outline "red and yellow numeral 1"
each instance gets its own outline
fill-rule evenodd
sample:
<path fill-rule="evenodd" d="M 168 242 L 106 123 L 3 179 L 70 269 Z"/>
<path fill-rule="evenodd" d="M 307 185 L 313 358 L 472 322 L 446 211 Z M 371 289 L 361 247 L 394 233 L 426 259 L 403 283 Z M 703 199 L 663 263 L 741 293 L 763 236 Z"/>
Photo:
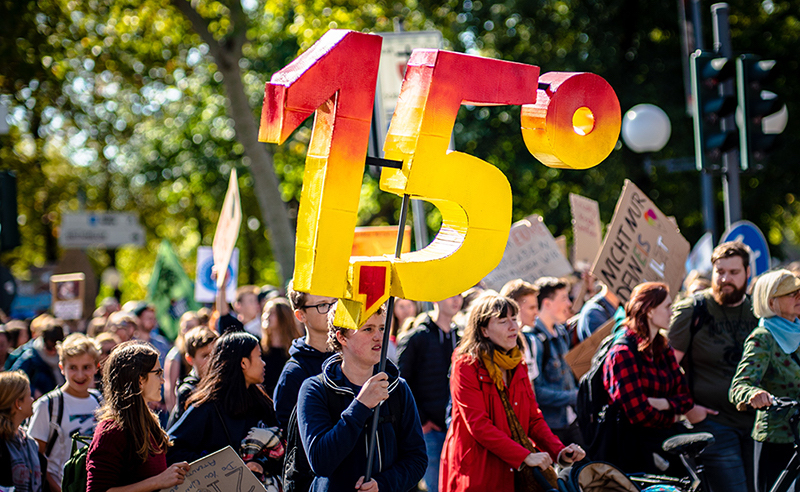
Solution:
<path fill-rule="evenodd" d="M 310 143 L 306 160 L 298 219 L 293 286 L 296 290 L 331 297 L 344 297 L 346 289 L 346 274 L 355 231 L 359 198 L 365 164 L 380 55 L 381 36 L 342 30 L 330 30 L 308 50 L 272 77 L 266 87 L 259 134 L 259 141 L 282 143 L 307 117 L 316 112 Z"/>

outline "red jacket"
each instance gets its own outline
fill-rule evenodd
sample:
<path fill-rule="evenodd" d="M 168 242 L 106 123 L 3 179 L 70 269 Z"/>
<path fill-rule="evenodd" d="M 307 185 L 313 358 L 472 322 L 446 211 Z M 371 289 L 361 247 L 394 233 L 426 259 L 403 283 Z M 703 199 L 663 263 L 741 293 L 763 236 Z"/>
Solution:
<path fill-rule="evenodd" d="M 506 415 L 497 389 L 481 361 L 471 361 L 467 356 L 461 356 L 453 362 L 450 384 L 452 399 L 452 422 L 447 434 L 441 459 L 439 490 L 445 492 L 501 490 L 514 491 L 514 470 L 518 470 L 530 452 L 512 439 Z M 554 462 L 564 446 L 546 424 L 537 404 L 525 364 L 521 363 L 510 376 L 509 399 L 522 426 L 537 448 L 550 454 Z"/>

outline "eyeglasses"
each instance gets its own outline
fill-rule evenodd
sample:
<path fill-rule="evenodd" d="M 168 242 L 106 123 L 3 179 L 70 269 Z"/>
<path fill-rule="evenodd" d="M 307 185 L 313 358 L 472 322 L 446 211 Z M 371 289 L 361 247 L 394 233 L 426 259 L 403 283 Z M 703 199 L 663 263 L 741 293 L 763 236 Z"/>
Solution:
<path fill-rule="evenodd" d="M 163 377 L 164 373 L 163 367 L 158 369 L 147 372 L 153 374 L 155 374 L 158 378 Z"/>
<path fill-rule="evenodd" d="M 332 306 L 336 305 L 336 301 L 331 303 L 322 303 L 314 305 L 308 305 L 303 307 L 303 309 L 315 308 L 317 312 L 321 315 L 327 314 L 330 310 Z"/>

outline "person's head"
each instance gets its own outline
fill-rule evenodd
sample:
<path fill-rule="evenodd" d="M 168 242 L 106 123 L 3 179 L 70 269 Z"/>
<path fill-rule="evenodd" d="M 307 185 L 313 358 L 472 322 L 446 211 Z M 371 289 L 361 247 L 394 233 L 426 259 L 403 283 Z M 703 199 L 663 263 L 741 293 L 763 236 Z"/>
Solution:
<path fill-rule="evenodd" d="M 500 295 L 511 298 L 518 304 L 519 308 L 518 320 L 520 325 L 532 327 L 538 314 L 538 291 L 532 284 L 521 279 L 517 279 L 507 282 L 500 291 Z"/>
<path fill-rule="evenodd" d="M 32 408 L 33 400 L 27 375 L 21 371 L 0 372 L 0 440 L 7 440 L 13 437 L 17 430 L 20 422 L 26 418 L 30 417 L 33 413 Z"/>
<path fill-rule="evenodd" d="M 214 346 L 214 342 L 218 339 L 218 335 L 206 326 L 198 326 L 190 330 L 184 336 L 185 357 L 187 361 L 195 370 L 199 377 L 203 377 Z"/>
<path fill-rule="evenodd" d="M 467 355 L 474 359 L 480 359 L 482 352 L 493 358 L 494 350 L 499 350 L 505 353 L 516 347 L 522 348 L 522 342 L 519 336 L 519 326 L 516 321 L 518 306 L 513 299 L 492 293 L 487 293 L 475 300 L 471 308 L 466 328 L 462 339 L 457 350 L 458 355 Z"/>
<path fill-rule="evenodd" d="M 668 329 L 671 315 L 671 298 L 667 285 L 659 282 L 646 282 L 636 286 L 633 290 L 630 298 L 625 306 L 626 318 L 624 322 L 640 339 L 639 350 L 645 350 L 651 346 L 655 353 L 660 353 L 666 346 L 666 341 L 658 331 Z"/>
<path fill-rule="evenodd" d="M 30 326 L 30 332 L 31 338 L 38 338 L 41 334 L 44 328 L 50 324 L 55 318 L 49 314 L 45 313 L 36 317 L 31 321 Z"/>
<path fill-rule="evenodd" d="M 107 317 L 94 316 L 89 322 L 87 326 L 86 335 L 92 338 L 96 338 L 100 333 L 104 332 L 107 321 Z"/>
<path fill-rule="evenodd" d="M 211 357 L 207 364 L 206 373 L 188 400 L 187 405 L 199 406 L 207 402 L 215 402 L 222 406 L 230 415 L 242 415 L 251 410 L 254 404 L 259 404 L 266 409 L 271 407 L 269 400 L 262 387 L 265 364 L 261 357 L 261 349 L 257 338 L 246 332 L 228 332 L 218 338 L 212 351 Z"/>
<path fill-rule="evenodd" d="M 342 353 L 343 360 L 362 365 L 374 365 L 380 363 L 380 356 L 386 319 L 386 306 L 382 305 L 357 331 L 334 325 L 335 312 L 333 310 L 329 315 L 328 347 L 332 351 Z"/>
<path fill-rule="evenodd" d="M 44 348 L 47 353 L 51 355 L 57 355 L 57 344 L 64 339 L 64 325 L 62 320 L 55 318 L 51 318 L 47 324 L 42 328 L 40 337 L 41 337 L 44 343 Z"/>
<path fill-rule="evenodd" d="M 711 280 L 712 294 L 716 302 L 722 305 L 734 305 L 740 302 L 745 295 L 747 287 L 747 280 L 750 274 L 750 248 L 740 241 L 729 241 L 721 244 L 714 249 L 711 257 L 712 267 L 712 276 Z"/>
<path fill-rule="evenodd" d="M 105 331 L 115 335 L 123 342 L 127 341 L 132 339 L 135 331 L 137 328 L 138 320 L 132 313 L 125 311 L 118 311 L 110 315 L 106 323 Z"/>
<path fill-rule="evenodd" d="M 460 293 L 434 303 L 435 309 L 439 316 L 443 316 L 447 319 L 452 319 L 460 310 L 463 304 L 463 298 Z"/>
<path fill-rule="evenodd" d="M 205 307 L 201 307 L 197 312 L 198 321 L 200 325 L 209 326 L 209 322 L 212 312 L 210 308 Z"/>
<path fill-rule="evenodd" d="M 394 303 L 393 314 L 393 318 L 390 335 L 396 337 L 401 331 L 403 326 L 408 319 L 413 319 L 417 314 L 417 306 L 416 302 L 406 299 L 400 298 L 396 298 Z"/>
<path fill-rule="evenodd" d="M 319 296 L 297 291 L 293 289 L 293 280 L 288 285 L 288 297 L 297 320 L 304 324 L 307 330 L 317 333 L 325 333 L 328 329 L 328 313 L 337 302 L 337 298 L 329 297 Z"/>
<path fill-rule="evenodd" d="M 753 311 L 755 316 L 759 318 L 767 318 L 778 316 L 788 319 L 793 320 L 800 315 L 800 279 L 788 270 L 781 269 L 762 274 L 756 280 L 753 289 Z"/>
<path fill-rule="evenodd" d="M 155 308 L 152 304 L 141 302 L 133 312 L 133 314 L 138 317 L 138 322 L 136 329 L 140 332 L 149 334 L 156 326 L 157 322 Z"/>
<path fill-rule="evenodd" d="M 107 359 L 113 349 L 122 342 L 114 333 L 102 332 L 95 337 L 94 339 L 100 350 L 99 366 L 100 364 L 101 368 L 103 364 Z"/>
<path fill-rule="evenodd" d="M 254 285 L 248 285 L 238 287 L 233 307 L 243 324 L 249 322 L 259 316 L 261 312 L 261 307 L 258 298 L 261 289 Z"/>
<path fill-rule="evenodd" d="M 278 297 L 274 297 L 265 303 L 261 319 L 262 323 L 262 350 L 266 352 L 275 349 L 282 350 L 288 358 L 288 352 L 293 340 L 302 336 L 302 333 L 297 320 L 288 301 L 284 298 Z"/>
<path fill-rule="evenodd" d="M 149 454 L 158 454 L 166 449 L 169 444 L 169 438 L 160 426 L 157 416 L 148 408 L 148 404 L 160 401 L 164 374 L 160 364 L 158 351 L 148 343 L 136 340 L 130 340 L 120 344 L 113 350 L 103 366 L 103 385 L 104 403 L 98 413 L 100 420 L 112 420 L 128 433 L 140 460 L 144 462 Z"/>
<path fill-rule="evenodd" d="M 31 339 L 28 324 L 21 320 L 10 320 L 4 326 L 5 330 L 8 335 L 10 340 L 11 348 L 14 349 L 22 345 Z"/>
<path fill-rule="evenodd" d="M 66 380 L 68 389 L 81 396 L 87 395 L 98 369 L 100 358 L 100 350 L 95 341 L 80 333 L 74 333 L 67 336 L 64 341 L 58 344 L 59 362 L 59 367 Z"/>
<path fill-rule="evenodd" d="M 553 277 L 541 277 L 534 282 L 534 287 L 538 290 L 538 294 L 537 298 L 539 311 L 539 316 L 546 324 L 563 324 L 572 316 L 571 309 L 572 304 L 569 298 L 568 284 L 564 280 Z"/>
<path fill-rule="evenodd" d="M 98 309 L 102 310 L 103 316 L 106 317 L 111 314 L 120 310 L 120 304 L 118 300 L 114 297 L 107 297 L 102 300 Z"/>

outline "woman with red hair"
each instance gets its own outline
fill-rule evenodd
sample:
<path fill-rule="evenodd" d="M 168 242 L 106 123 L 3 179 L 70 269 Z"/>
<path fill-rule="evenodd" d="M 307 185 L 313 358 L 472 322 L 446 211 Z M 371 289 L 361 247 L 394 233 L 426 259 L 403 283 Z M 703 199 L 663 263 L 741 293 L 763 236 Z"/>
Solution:
<path fill-rule="evenodd" d="M 686 380 L 675 358 L 674 352 L 660 332 L 669 327 L 672 300 L 666 284 L 646 281 L 634 289 L 625 308 L 626 316 L 622 326 L 624 330 L 609 350 L 603 368 L 603 380 L 608 396 L 611 411 L 616 411 L 618 435 L 607 456 L 599 457 L 614 464 L 627 473 L 646 472 L 664 474 L 671 458 L 674 462 L 670 468 L 670 473 L 685 474 L 677 460 L 661 453 L 661 442 L 679 432 L 683 427 L 677 423 L 681 416 L 693 408 L 693 403 Z"/>

